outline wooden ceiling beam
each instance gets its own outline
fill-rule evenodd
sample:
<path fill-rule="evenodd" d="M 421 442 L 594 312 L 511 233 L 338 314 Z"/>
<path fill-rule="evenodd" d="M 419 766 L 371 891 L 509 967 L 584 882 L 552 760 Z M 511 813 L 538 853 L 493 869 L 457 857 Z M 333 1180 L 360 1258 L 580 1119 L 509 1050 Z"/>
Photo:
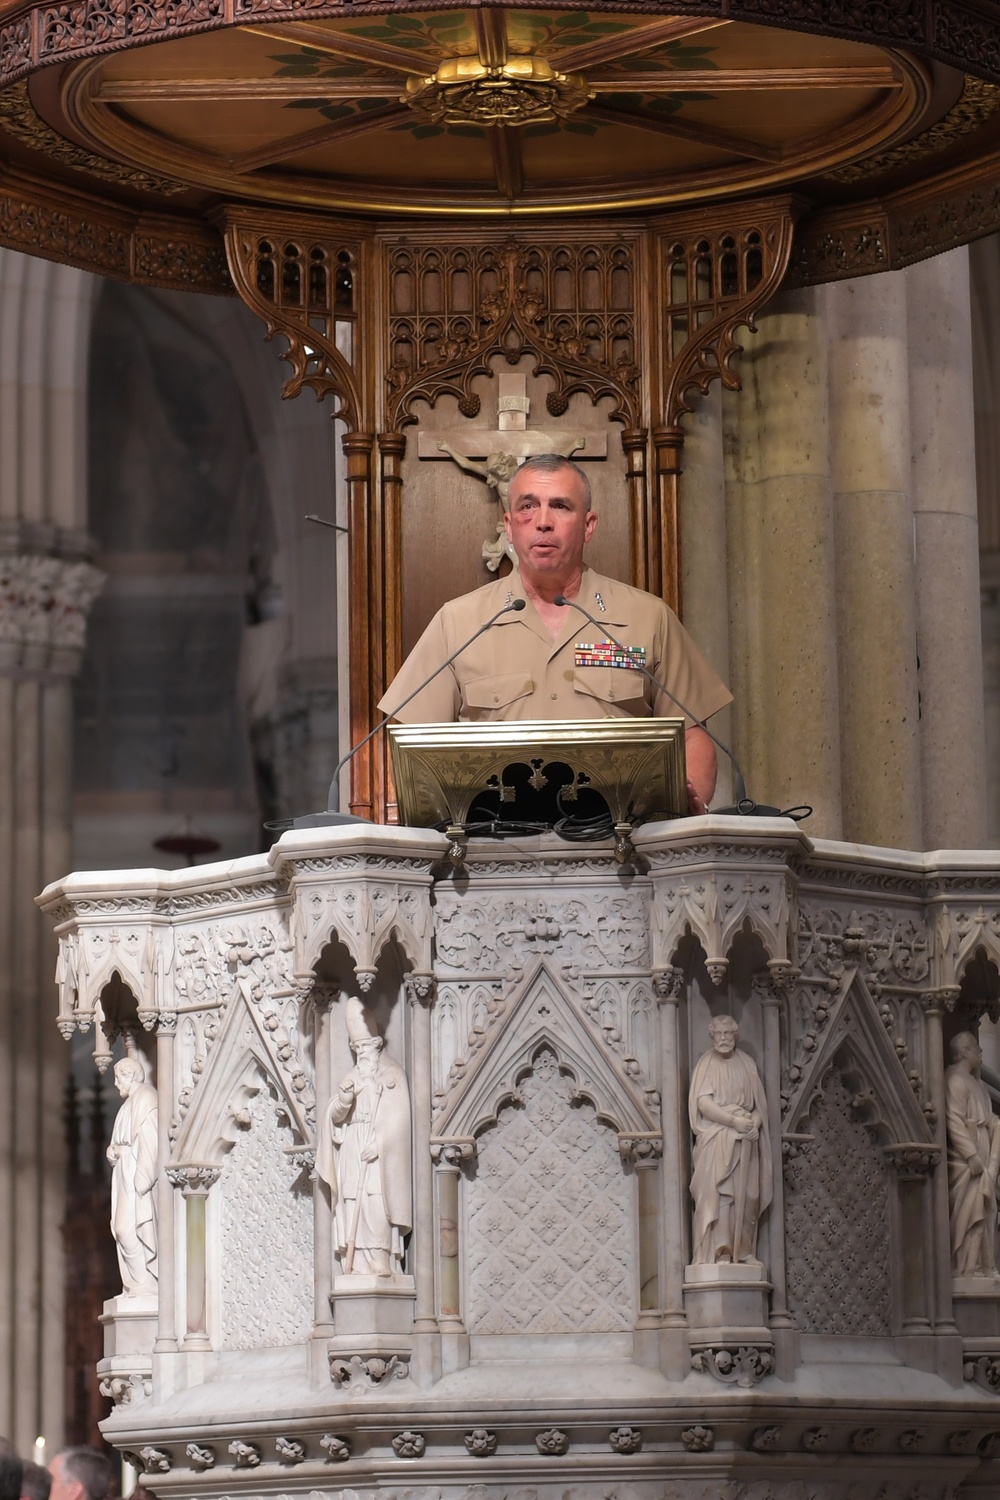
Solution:
<path fill-rule="evenodd" d="M 900 89 L 904 82 L 889 65 L 818 68 L 786 68 L 650 71 L 629 70 L 618 73 L 592 73 L 587 76 L 588 86 L 601 91 L 635 91 L 662 93 L 709 91 L 715 93 L 784 90 Z"/>
<path fill-rule="evenodd" d="M 730 156 L 735 155 L 762 161 L 779 162 L 784 158 L 781 149 L 763 144 L 730 131 L 694 123 L 669 115 L 659 116 L 610 105 L 590 104 L 582 114 L 582 118 L 598 120 L 610 125 L 629 126 L 666 135 L 722 151 Z"/>
<path fill-rule="evenodd" d="M 501 68 L 507 61 L 509 52 L 505 13 L 499 9 L 478 9 L 475 13 L 475 27 L 480 61 L 485 68 Z"/>
<path fill-rule="evenodd" d="M 159 80 L 155 79 L 110 79 L 103 81 L 94 97 L 100 104 L 277 101 L 281 102 L 307 98 L 327 98 L 331 100 L 382 97 L 394 99 L 399 96 L 401 80 L 393 75 L 380 78 L 353 78 L 304 80 L 300 78 Z"/>
<path fill-rule="evenodd" d="M 315 24 L 299 22 L 278 29 L 258 26 L 242 26 L 241 30 L 281 44 L 285 49 L 296 44 L 329 53 L 334 57 L 371 63 L 395 71 L 423 76 L 432 71 L 437 63 L 426 56 L 415 55 L 405 50 L 358 36 L 331 32 Z"/>
<path fill-rule="evenodd" d="M 523 193 L 523 166 L 519 132 L 511 127 L 497 126 L 489 130 L 495 179 L 498 191 L 511 203 Z"/>
<path fill-rule="evenodd" d="M 640 55 L 666 43 L 731 25 L 730 20 L 698 19 L 687 19 L 671 17 L 642 26 L 630 28 L 618 34 L 551 54 L 544 54 L 562 71 L 584 71 L 590 67 L 605 65 L 622 57 Z"/>
<path fill-rule="evenodd" d="M 231 159 L 232 169 L 240 175 L 274 165 L 317 148 L 365 134 L 373 130 L 414 118 L 412 112 L 405 105 L 395 104 L 382 109 L 367 111 L 344 120 L 330 122 L 287 139 Z"/>

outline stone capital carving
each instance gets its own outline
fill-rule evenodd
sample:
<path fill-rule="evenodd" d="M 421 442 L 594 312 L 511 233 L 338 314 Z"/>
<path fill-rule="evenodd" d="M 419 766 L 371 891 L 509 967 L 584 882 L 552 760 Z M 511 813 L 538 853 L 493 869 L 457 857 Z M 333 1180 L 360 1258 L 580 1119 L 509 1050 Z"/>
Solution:
<path fill-rule="evenodd" d="M 918 1180 L 927 1176 L 932 1172 L 940 1157 L 939 1147 L 908 1143 L 900 1143 L 885 1147 L 883 1153 L 887 1161 L 896 1172 L 901 1181 Z"/>
<path fill-rule="evenodd" d="M 993 1395 L 1000 1394 L 1000 1354 L 983 1354 L 966 1360 L 963 1365 L 963 1375 L 965 1380 L 974 1382 Z"/>
<path fill-rule="evenodd" d="M 638 1167 L 653 1166 L 663 1155 L 663 1142 L 662 1135 L 658 1133 L 632 1133 L 630 1134 L 620 1134 L 618 1138 L 620 1152 L 623 1160 L 631 1162 Z"/>
<path fill-rule="evenodd" d="M 460 1169 L 465 1163 L 475 1159 L 477 1148 L 476 1141 L 470 1137 L 442 1140 L 431 1140 L 430 1151 L 432 1159 L 439 1167 Z"/>
<path fill-rule="evenodd" d="M 677 1004 L 683 997 L 685 981 L 683 970 L 678 967 L 668 966 L 662 969 L 654 970 L 652 977 L 653 989 L 659 1004 Z"/>
<path fill-rule="evenodd" d="M 193 1196 L 206 1195 L 221 1175 L 221 1165 L 193 1163 L 169 1166 L 165 1169 L 167 1177 L 174 1187 L 180 1188 L 185 1198 Z"/>
<path fill-rule="evenodd" d="M 412 974 L 407 976 L 404 983 L 406 998 L 411 1005 L 419 1004 L 428 1007 L 432 1005 L 436 994 L 436 982 L 432 974 Z"/>
<path fill-rule="evenodd" d="M 722 1383 L 734 1384 L 742 1388 L 750 1388 L 772 1373 L 775 1367 L 772 1350 L 752 1345 L 740 1345 L 734 1348 L 727 1346 L 707 1347 L 692 1354 L 691 1365 L 695 1371 L 709 1374 Z"/>
<path fill-rule="evenodd" d="M 36 554 L 0 554 L 0 669 L 73 674 L 78 670 L 89 609 L 104 583 L 104 575 L 89 563 Z"/>
<path fill-rule="evenodd" d="M 405 1380 L 409 1374 L 409 1361 L 406 1354 L 385 1357 L 373 1355 L 367 1357 L 357 1354 L 343 1357 L 332 1350 L 329 1355 L 329 1367 L 331 1379 L 338 1390 L 350 1389 L 355 1390 L 373 1389 L 387 1385 L 393 1379 Z"/>

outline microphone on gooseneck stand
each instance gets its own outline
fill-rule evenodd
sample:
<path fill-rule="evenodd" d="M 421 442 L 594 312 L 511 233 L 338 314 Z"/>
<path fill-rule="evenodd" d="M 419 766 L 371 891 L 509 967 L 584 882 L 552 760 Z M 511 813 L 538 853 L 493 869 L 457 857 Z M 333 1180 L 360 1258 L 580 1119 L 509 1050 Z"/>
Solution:
<path fill-rule="evenodd" d="M 747 794 L 742 772 L 732 751 L 708 727 L 705 721 L 696 716 L 644 665 L 636 663 L 634 669 L 638 670 L 681 710 L 682 714 L 705 732 L 712 741 L 728 758 L 733 769 L 735 802 L 732 806 L 716 810 L 724 815 L 786 816 L 791 815 L 775 807 L 756 804 Z M 604 624 L 598 620 L 581 605 L 561 594 L 552 601 L 558 606 L 567 606 L 576 609 L 615 646 L 628 655 L 628 648 L 609 632 Z M 797 807 L 790 812 L 800 812 Z"/>
<path fill-rule="evenodd" d="M 327 810 L 322 813 L 303 816 L 281 827 L 303 828 L 363 823 L 371 820 L 339 812 L 335 805 L 339 800 L 339 777 L 342 770 L 360 750 L 451 664 L 504 614 L 524 610 L 526 602 L 522 597 L 508 601 L 458 648 L 450 655 L 412 692 L 398 704 L 395 710 L 381 719 L 338 763 L 334 771 L 329 789 Z M 265 825 L 275 829 L 279 825 Z"/>

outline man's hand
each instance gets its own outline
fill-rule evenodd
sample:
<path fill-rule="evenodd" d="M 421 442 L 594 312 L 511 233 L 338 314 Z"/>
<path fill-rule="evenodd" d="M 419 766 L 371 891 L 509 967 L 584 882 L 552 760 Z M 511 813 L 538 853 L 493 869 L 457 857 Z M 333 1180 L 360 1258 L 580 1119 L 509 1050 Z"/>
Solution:
<path fill-rule="evenodd" d="M 688 815 L 698 815 L 706 813 L 708 809 L 706 803 L 701 797 L 692 781 L 688 780 L 687 785 Z"/>
<path fill-rule="evenodd" d="M 984 1170 L 984 1165 L 978 1154 L 975 1154 L 968 1159 L 967 1163 L 971 1176 L 975 1178 L 981 1176 Z"/>
<path fill-rule="evenodd" d="M 686 729 L 685 743 L 688 781 L 687 779 L 688 810 L 691 815 L 704 814 L 708 809 L 708 804 L 714 794 L 717 776 L 717 760 L 715 746 L 704 730 L 698 727 Z"/>
<path fill-rule="evenodd" d="M 378 1148 L 376 1142 L 371 1142 L 361 1149 L 361 1160 L 370 1163 L 378 1159 Z"/>

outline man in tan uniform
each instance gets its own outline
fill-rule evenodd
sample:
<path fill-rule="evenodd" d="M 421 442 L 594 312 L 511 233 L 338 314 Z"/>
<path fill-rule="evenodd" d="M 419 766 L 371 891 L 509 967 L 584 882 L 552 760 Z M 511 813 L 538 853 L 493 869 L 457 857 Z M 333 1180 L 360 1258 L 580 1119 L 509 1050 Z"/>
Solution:
<path fill-rule="evenodd" d="M 592 572 L 584 566 L 583 551 L 599 521 L 590 507 L 590 484 L 580 467 L 556 454 L 527 459 L 511 481 L 505 532 L 519 559 L 518 570 L 444 606 L 430 623 L 378 706 L 387 715 L 507 601 L 524 598 L 526 609 L 502 617 L 397 715 L 405 723 L 445 723 L 459 720 L 578 719 L 636 716 L 675 717 L 680 710 L 634 666 L 638 660 L 689 708 L 694 718 L 705 719 L 729 703 L 732 696 L 662 599 Z M 692 812 L 704 812 L 716 786 L 716 754 L 709 736 L 689 720 L 686 735 L 689 806 Z M 606 648 L 603 635 L 574 608 L 552 602 L 559 595 L 577 601 L 629 650 L 629 661 Z"/>

